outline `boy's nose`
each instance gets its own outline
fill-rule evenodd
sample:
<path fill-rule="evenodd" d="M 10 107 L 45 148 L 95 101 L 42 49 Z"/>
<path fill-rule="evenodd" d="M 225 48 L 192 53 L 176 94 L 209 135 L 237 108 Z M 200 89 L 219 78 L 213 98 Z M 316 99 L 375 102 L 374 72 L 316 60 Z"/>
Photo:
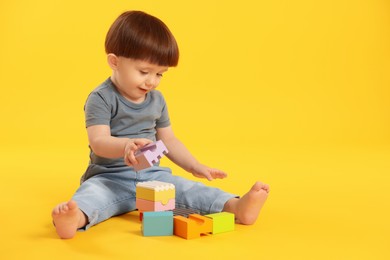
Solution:
<path fill-rule="evenodd" d="M 145 83 L 146 87 L 151 88 L 153 88 L 154 85 L 153 84 L 151 81 L 146 81 Z"/>
<path fill-rule="evenodd" d="M 156 85 L 156 81 L 154 79 L 150 78 L 147 80 L 146 80 L 145 84 L 148 88 L 152 88 Z"/>

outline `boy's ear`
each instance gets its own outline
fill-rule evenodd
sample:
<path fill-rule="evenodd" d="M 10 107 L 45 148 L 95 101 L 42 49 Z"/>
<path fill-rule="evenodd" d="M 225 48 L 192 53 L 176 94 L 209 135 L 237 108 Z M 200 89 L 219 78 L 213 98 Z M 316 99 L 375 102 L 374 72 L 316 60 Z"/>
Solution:
<path fill-rule="evenodd" d="M 117 70 L 118 64 L 118 58 L 115 54 L 111 53 L 110 52 L 107 56 L 107 61 L 109 65 L 112 70 Z"/>

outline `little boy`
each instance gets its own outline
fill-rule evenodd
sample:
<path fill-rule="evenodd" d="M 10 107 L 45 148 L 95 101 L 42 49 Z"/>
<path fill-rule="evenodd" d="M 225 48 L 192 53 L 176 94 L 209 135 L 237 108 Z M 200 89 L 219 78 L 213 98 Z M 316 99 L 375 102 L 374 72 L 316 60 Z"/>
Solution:
<path fill-rule="evenodd" d="M 226 173 L 220 170 L 211 168 L 199 163 L 175 136 L 171 126 L 166 104 L 162 94 L 155 90 L 167 68 L 178 65 L 179 51 L 175 38 L 165 24 L 157 18 L 140 11 L 128 11 L 119 16 L 109 30 L 106 37 L 105 46 L 109 66 L 113 74 L 90 94 L 85 105 L 85 117 L 90 149 L 90 164 L 82 177 L 80 186 L 70 201 L 57 205 L 52 212 L 52 218 L 58 234 L 61 238 L 72 238 L 78 229 L 86 229 L 111 217 L 135 210 L 135 187 L 138 182 L 156 180 L 174 184 L 176 189 L 176 206 L 194 209 L 202 213 L 211 213 L 225 211 L 234 213 L 238 224 L 254 224 L 261 209 L 268 196 L 269 186 L 257 181 L 244 196 L 240 198 L 216 188 L 208 187 L 203 184 L 172 175 L 170 169 L 156 166 L 137 172 L 132 167 L 138 163 L 134 155 L 138 149 L 156 140 L 162 140 L 169 151 L 166 157 L 188 172 L 199 178 L 206 178 L 210 181 L 216 178 L 226 178 Z"/>

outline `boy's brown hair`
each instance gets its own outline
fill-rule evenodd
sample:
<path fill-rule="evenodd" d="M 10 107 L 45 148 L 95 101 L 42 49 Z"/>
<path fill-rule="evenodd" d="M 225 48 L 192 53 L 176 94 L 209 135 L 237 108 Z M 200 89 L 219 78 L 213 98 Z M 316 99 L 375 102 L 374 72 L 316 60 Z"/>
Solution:
<path fill-rule="evenodd" d="M 135 59 L 143 60 L 162 66 L 176 66 L 178 63 L 179 55 L 179 51 L 177 43 L 173 35 L 165 24 L 160 19 L 140 11 L 127 11 L 122 14 L 114 21 L 107 34 L 105 42 L 105 50 L 107 54 L 112 53 L 118 56 Z"/>

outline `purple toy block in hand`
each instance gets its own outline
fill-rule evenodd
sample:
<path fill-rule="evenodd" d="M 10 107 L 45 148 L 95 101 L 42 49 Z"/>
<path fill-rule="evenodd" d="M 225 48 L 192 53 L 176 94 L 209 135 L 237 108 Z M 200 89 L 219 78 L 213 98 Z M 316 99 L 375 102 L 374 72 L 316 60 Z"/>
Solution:
<path fill-rule="evenodd" d="M 164 155 L 168 153 L 168 151 L 164 144 L 160 139 L 159 141 L 149 144 L 143 147 L 136 151 L 135 156 L 135 157 L 138 162 L 138 164 L 133 166 L 136 171 L 141 171 L 139 170 L 145 169 L 152 166 L 160 160 Z"/>

